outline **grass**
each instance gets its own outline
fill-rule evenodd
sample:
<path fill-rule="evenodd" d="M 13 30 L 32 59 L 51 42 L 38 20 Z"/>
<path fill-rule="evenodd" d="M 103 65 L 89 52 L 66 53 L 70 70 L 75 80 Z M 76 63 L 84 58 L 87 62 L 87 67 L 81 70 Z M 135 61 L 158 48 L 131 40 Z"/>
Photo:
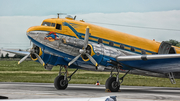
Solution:
<path fill-rule="evenodd" d="M 0 82 L 28 82 L 49 83 L 53 83 L 55 78 L 58 74 L 59 70 L 59 68 L 60 67 L 56 66 L 50 71 L 45 70 L 42 65 L 33 61 L 25 61 L 19 65 L 18 66 L 17 61 L 0 61 Z M 152 77 L 137 75 L 128 74 L 124 79 L 124 81 L 122 84 L 122 85 L 141 86 L 148 86 L 167 87 L 180 87 L 180 79 L 176 79 L 176 83 L 175 85 L 171 84 L 168 78 L 162 78 Z M 78 70 L 77 73 L 72 76 L 72 80 L 68 83 L 79 84 L 95 84 L 97 80 L 98 81 L 102 84 L 105 84 L 106 81 L 109 76 L 109 72 L 95 72 L 82 70 Z M 73 69 L 68 69 L 69 74 L 73 72 L 75 70 Z M 120 76 L 123 76 L 123 74 L 120 74 Z"/>

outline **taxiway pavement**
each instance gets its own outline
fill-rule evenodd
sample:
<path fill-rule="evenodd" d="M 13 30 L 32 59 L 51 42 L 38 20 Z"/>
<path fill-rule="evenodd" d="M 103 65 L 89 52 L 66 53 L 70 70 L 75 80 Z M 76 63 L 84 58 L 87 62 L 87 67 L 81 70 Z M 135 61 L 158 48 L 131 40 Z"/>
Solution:
<path fill-rule="evenodd" d="M 121 86 L 121 91 L 119 92 L 105 92 L 105 86 L 103 85 L 98 86 L 94 85 L 86 84 L 69 84 L 67 89 L 65 90 L 56 90 L 54 87 L 53 83 L 24 83 L 0 82 L 0 96 L 5 96 L 9 98 L 10 99 L 32 99 L 51 98 L 84 98 L 88 97 L 89 98 L 109 96 L 117 96 L 117 101 L 123 100 L 124 101 L 141 101 L 160 100 L 175 100 L 180 101 L 180 88 L 160 87 L 153 87 L 133 86 Z"/>

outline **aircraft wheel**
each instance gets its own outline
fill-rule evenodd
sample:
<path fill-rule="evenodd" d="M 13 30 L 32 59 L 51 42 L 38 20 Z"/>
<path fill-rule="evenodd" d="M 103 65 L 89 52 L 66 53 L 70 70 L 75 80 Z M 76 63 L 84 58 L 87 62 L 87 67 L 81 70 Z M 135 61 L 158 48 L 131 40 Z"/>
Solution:
<path fill-rule="evenodd" d="M 116 82 L 116 77 L 109 77 L 106 82 L 106 89 L 108 89 L 112 92 L 117 92 L 118 91 L 120 87 L 119 82 Z"/>
<path fill-rule="evenodd" d="M 64 80 L 64 76 L 60 75 L 61 76 L 57 76 L 54 81 L 54 85 L 57 90 L 63 90 L 67 88 L 68 84 L 67 78 L 66 80 Z"/>

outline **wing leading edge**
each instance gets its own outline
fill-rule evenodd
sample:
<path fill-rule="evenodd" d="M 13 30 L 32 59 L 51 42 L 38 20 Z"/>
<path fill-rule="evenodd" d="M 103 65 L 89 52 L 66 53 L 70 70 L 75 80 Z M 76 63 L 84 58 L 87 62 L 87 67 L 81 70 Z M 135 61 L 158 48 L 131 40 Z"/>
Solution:
<path fill-rule="evenodd" d="M 160 54 L 156 55 L 143 55 L 129 56 L 119 56 L 115 59 L 118 61 L 125 61 L 138 60 L 147 60 L 160 59 L 167 59 L 176 58 L 180 58 L 180 54 Z"/>
<path fill-rule="evenodd" d="M 160 73 L 165 73 L 176 72 L 180 72 L 180 54 L 162 54 L 158 55 L 146 55 L 130 56 L 119 56 L 115 59 L 118 61 L 123 64 L 124 64 L 124 66 L 137 69 L 148 71 Z"/>

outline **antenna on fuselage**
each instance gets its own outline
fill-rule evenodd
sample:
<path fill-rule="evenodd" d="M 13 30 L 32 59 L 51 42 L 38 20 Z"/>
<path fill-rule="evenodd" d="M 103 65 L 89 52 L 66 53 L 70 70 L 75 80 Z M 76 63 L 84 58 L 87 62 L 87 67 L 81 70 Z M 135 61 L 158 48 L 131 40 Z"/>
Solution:
<path fill-rule="evenodd" d="M 59 13 L 57 13 L 58 17 L 59 19 Z"/>
<path fill-rule="evenodd" d="M 68 15 L 65 13 L 57 13 L 59 19 L 60 14 L 61 15 Z"/>
<path fill-rule="evenodd" d="M 73 19 L 74 19 L 75 21 L 76 17 L 75 15 Z"/>

